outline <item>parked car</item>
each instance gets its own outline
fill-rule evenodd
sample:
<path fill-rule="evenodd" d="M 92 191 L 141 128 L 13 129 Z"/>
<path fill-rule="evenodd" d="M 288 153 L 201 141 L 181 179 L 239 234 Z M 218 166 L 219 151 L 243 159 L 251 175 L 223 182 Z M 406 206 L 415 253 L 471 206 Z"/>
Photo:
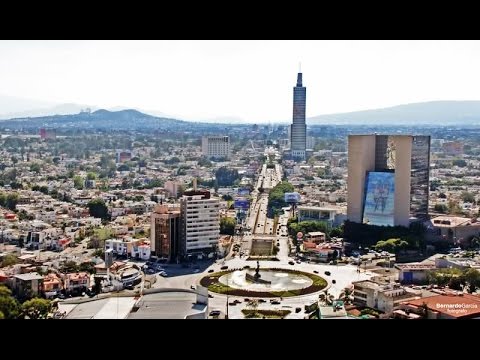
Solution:
<path fill-rule="evenodd" d="M 223 270 L 227 270 L 228 268 L 228 266 L 226 265 L 223 266 L 219 269 Z"/>
<path fill-rule="evenodd" d="M 218 310 L 214 310 L 210 312 L 209 315 L 210 316 L 218 316 L 220 315 L 220 311 Z"/>
<path fill-rule="evenodd" d="M 336 280 L 333 279 L 332 282 L 332 284 L 336 284 Z"/>
<path fill-rule="evenodd" d="M 209 269 L 208 272 L 208 273 L 212 273 L 215 271 L 213 269 Z"/>
<path fill-rule="evenodd" d="M 291 265 L 295 265 L 295 262 L 293 261 L 289 261 L 288 264 Z"/>
<path fill-rule="evenodd" d="M 332 275 L 331 274 L 329 271 L 325 271 L 324 274 L 328 276 Z"/>
<path fill-rule="evenodd" d="M 296 307 L 295 310 L 296 314 L 297 313 L 301 312 L 302 309 L 300 307 Z"/>
<path fill-rule="evenodd" d="M 316 270 L 312 271 L 316 274 L 320 273 Z"/>

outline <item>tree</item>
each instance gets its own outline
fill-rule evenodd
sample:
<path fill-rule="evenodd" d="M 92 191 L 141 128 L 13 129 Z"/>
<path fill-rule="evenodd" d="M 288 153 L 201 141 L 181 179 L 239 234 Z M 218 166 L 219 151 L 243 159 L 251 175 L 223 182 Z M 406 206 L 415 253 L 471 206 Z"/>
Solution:
<path fill-rule="evenodd" d="M 468 284 L 470 293 L 474 293 L 479 286 L 480 288 L 480 272 L 477 270 L 473 268 L 469 268 L 464 272 L 463 277 L 466 283 Z"/>
<path fill-rule="evenodd" d="M 34 163 L 30 165 L 30 171 L 33 172 L 38 173 L 36 174 L 40 173 L 41 168 L 39 163 Z"/>
<path fill-rule="evenodd" d="M 378 241 L 376 245 L 374 247 L 376 251 L 387 251 L 393 253 L 397 252 L 405 248 L 409 245 L 407 241 L 398 238 L 396 239 L 390 239 L 383 241 Z"/>
<path fill-rule="evenodd" d="M 18 262 L 18 257 L 13 254 L 8 254 L 3 257 L 0 267 L 5 267 L 9 266 L 14 265 Z"/>
<path fill-rule="evenodd" d="M 109 215 L 108 212 L 108 208 L 105 203 L 105 201 L 101 198 L 98 198 L 91 200 L 88 204 L 89 211 L 91 216 L 103 219 L 104 220 L 108 219 Z"/>
<path fill-rule="evenodd" d="M 79 271 L 79 267 L 75 261 L 65 261 L 62 265 L 60 269 L 61 272 L 64 273 L 75 273 Z"/>
<path fill-rule="evenodd" d="M 342 226 L 336 227 L 331 229 L 330 233 L 330 237 L 343 237 L 343 224 Z"/>
<path fill-rule="evenodd" d="M 102 288 L 102 279 L 100 277 L 96 276 L 94 278 L 94 286 L 92 288 L 93 291 L 98 294 L 99 293 L 101 292 Z"/>
<path fill-rule="evenodd" d="M 434 211 L 441 213 L 447 213 L 448 209 L 448 207 L 444 204 L 435 204 L 434 209 Z"/>
<path fill-rule="evenodd" d="M 465 191 L 461 193 L 461 198 L 463 202 L 474 203 L 475 203 L 475 196 L 474 194 L 470 192 Z"/>
<path fill-rule="evenodd" d="M 18 196 L 19 197 L 17 193 L 11 193 L 7 195 L 6 200 L 5 207 L 9 209 L 10 210 L 15 211 L 18 200 Z"/>
<path fill-rule="evenodd" d="M 283 181 L 279 183 L 270 191 L 268 201 L 268 208 L 271 215 L 276 215 L 280 212 L 281 208 L 287 205 L 284 199 L 284 194 L 288 192 L 293 192 L 294 190 L 293 185 L 286 181 Z"/>
<path fill-rule="evenodd" d="M 84 186 L 84 182 L 83 178 L 77 175 L 78 176 L 74 176 L 73 181 L 74 181 L 74 185 L 75 189 L 82 190 Z"/>
<path fill-rule="evenodd" d="M 87 180 L 96 180 L 97 177 L 96 173 L 92 172 L 88 172 L 87 175 Z"/>
<path fill-rule="evenodd" d="M 18 301 L 11 295 L 11 291 L 4 285 L 0 283 L 0 311 L 5 319 L 15 319 L 19 317 L 20 311 L 20 307 Z"/>
<path fill-rule="evenodd" d="M 258 304 L 259 304 L 257 299 L 252 299 L 247 303 L 247 307 L 249 307 L 253 312 L 253 316 L 255 316 L 257 312 Z"/>
<path fill-rule="evenodd" d="M 14 156 L 11 157 L 11 162 L 13 163 L 14 169 L 16 165 L 17 162 L 18 164 L 18 159 Z"/>
<path fill-rule="evenodd" d="M 239 177 L 238 171 L 236 169 L 232 169 L 225 167 L 221 167 L 215 172 L 215 176 L 219 186 L 231 186 Z"/>
<path fill-rule="evenodd" d="M 50 312 L 52 308 L 52 304 L 50 300 L 39 298 L 34 298 L 24 302 L 22 305 L 22 313 L 30 319 L 43 319 L 47 318 L 47 317 Z"/>
<path fill-rule="evenodd" d="M 220 221 L 220 234 L 230 235 L 234 235 L 235 227 L 236 223 L 235 219 L 228 217 L 222 217 Z"/>
<path fill-rule="evenodd" d="M 95 263 L 93 262 L 82 262 L 79 267 L 79 271 L 91 273 L 89 274 L 95 274 Z"/>
<path fill-rule="evenodd" d="M 457 159 L 459 160 L 453 160 L 452 164 L 454 165 L 452 166 L 464 167 L 468 166 L 467 165 L 466 161 L 461 159 Z"/>

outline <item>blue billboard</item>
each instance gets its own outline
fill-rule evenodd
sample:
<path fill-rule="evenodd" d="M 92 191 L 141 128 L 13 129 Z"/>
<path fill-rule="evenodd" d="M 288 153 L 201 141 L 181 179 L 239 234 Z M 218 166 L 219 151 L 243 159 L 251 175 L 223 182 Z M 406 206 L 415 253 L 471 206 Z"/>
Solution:
<path fill-rule="evenodd" d="M 238 198 L 234 200 L 234 208 L 237 209 L 242 209 L 246 211 L 249 209 L 249 201 L 246 199 L 242 198 Z"/>
<path fill-rule="evenodd" d="M 300 194 L 297 192 L 291 192 L 289 193 L 285 193 L 284 196 L 284 201 L 287 203 L 298 203 L 300 200 Z"/>
<path fill-rule="evenodd" d="M 394 205 L 395 183 L 395 173 L 391 172 L 368 172 L 366 178 L 365 197 L 363 213 L 363 223 L 381 226 L 394 226 Z"/>

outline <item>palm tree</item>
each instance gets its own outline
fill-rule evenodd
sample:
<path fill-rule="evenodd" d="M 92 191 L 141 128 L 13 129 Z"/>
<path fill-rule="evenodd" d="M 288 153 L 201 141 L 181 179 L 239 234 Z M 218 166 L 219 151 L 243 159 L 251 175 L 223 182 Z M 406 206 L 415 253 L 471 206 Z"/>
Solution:
<path fill-rule="evenodd" d="M 255 317 L 257 313 L 258 304 L 258 300 L 257 299 L 253 299 L 248 302 L 247 307 L 251 308 L 252 312 L 252 317 Z"/>
<path fill-rule="evenodd" d="M 427 317 L 428 319 L 428 309 L 429 309 L 427 304 L 424 301 L 420 307 L 421 307 L 421 317 L 426 319 Z"/>

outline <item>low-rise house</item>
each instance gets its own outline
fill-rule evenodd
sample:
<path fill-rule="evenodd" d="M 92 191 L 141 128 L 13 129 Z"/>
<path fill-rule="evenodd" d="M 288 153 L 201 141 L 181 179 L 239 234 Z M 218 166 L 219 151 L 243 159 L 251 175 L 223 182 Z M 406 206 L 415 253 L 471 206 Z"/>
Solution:
<path fill-rule="evenodd" d="M 29 272 L 31 273 L 19 274 L 13 276 L 13 289 L 15 294 L 20 297 L 31 297 L 40 296 L 43 291 L 43 276 L 35 272 Z"/>
<path fill-rule="evenodd" d="M 58 276 L 54 273 L 50 273 L 46 275 L 45 275 L 43 279 L 43 288 L 45 295 L 47 298 L 56 296 L 58 292 L 60 292 L 63 288 L 63 283 L 60 277 Z"/>
<path fill-rule="evenodd" d="M 359 281 L 353 282 L 353 287 L 354 303 L 363 306 L 379 310 L 388 314 L 392 313 L 395 307 L 397 306 L 402 302 L 408 299 L 414 299 L 422 296 L 421 293 L 404 287 L 399 284 L 372 280 L 365 280 L 363 281 Z"/>
<path fill-rule="evenodd" d="M 65 275 L 65 290 L 68 292 L 80 292 L 84 291 L 90 287 L 90 276 L 91 275 L 86 272 L 80 272 L 76 273 L 70 273 Z"/>
<path fill-rule="evenodd" d="M 395 266 L 399 271 L 399 281 L 403 284 L 419 284 L 426 283 L 427 281 L 428 272 L 436 269 L 437 268 L 434 263 L 428 262 L 430 263 L 414 263 L 396 264 Z"/>

